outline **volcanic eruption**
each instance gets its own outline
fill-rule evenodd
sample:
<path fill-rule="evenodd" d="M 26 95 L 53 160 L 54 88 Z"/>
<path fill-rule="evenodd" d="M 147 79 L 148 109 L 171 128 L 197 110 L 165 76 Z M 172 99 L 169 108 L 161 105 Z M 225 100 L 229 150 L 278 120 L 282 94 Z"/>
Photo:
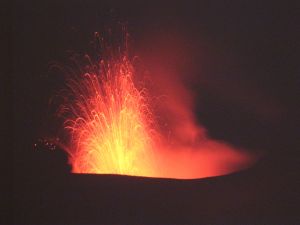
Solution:
<path fill-rule="evenodd" d="M 64 119 L 64 130 L 68 135 L 69 139 L 66 144 L 64 149 L 68 154 L 73 173 L 114 174 L 168 178 L 187 179 L 198 178 L 225 174 L 248 166 L 254 160 L 246 152 L 236 149 L 228 144 L 210 139 L 207 135 L 204 128 L 195 122 L 195 116 L 189 104 L 184 100 L 184 96 L 192 101 L 185 90 L 174 81 L 169 82 L 169 88 L 166 93 L 168 101 L 164 103 L 158 102 L 160 110 L 153 110 L 153 97 L 156 93 L 150 93 L 146 87 L 137 82 L 136 69 L 133 62 L 135 58 L 128 55 L 127 39 L 122 46 L 110 46 L 108 54 L 104 52 L 94 62 L 88 55 L 89 63 L 80 69 L 79 74 L 69 76 L 64 91 L 64 102 L 59 108 L 59 113 Z M 157 118 L 164 118 L 168 119 L 169 127 L 163 127 Z M 112 51 L 110 47 L 115 47 L 117 51 Z"/>

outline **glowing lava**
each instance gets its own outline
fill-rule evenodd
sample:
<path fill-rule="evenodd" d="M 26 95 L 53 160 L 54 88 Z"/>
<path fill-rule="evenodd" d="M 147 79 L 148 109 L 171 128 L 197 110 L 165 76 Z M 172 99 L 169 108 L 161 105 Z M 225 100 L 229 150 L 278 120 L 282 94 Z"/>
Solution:
<path fill-rule="evenodd" d="M 203 127 L 196 124 L 193 113 L 184 99 L 185 92 L 171 82 L 175 81 L 166 82 L 169 86 L 169 101 L 160 107 L 163 108 L 161 118 L 168 118 L 169 125 L 167 133 L 159 126 L 151 109 L 145 89 L 137 89 L 134 82 L 135 70 L 127 54 L 119 52 L 117 57 L 110 57 L 92 65 L 86 69 L 78 76 L 74 76 L 67 80 L 67 102 L 61 106 L 65 114 L 64 128 L 71 137 L 65 149 L 69 155 L 69 160 L 72 166 L 72 172 L 77 173 L 115 174 L 187 179 L 214 176 L 224 174 L 246 167 L 254 160 L 245 152 L 236 150 L 228 144 L 219 142 L 208 138 Z M 167 137 L 165 133 L 172 134 Z"/>
<path fill-rule="evenodd" d="M 130 62 L 125 55 L 116 60 L 108 62 L 102 61 L 98 64 L 99 74 L 91 73 L 86 73 L 79 80 L 71 79 L 68 82 L 68 86 L 74 99 L 68 107 L 73 118 L 65 121 L 65 128 L 71 132 L 71 151 L 69 151 L 71 164 L 75 173 L 92 173 L 113 174 L 144 175 L 146 174 L 154 176 L 155 164 L 153 157 L 152 150 L 154 146 L 155 132 L 152 127 L 153 123 L 152 116 L 146 101 L 146 96 L 142 89 L 140 92 L 134 85 L 133 80 L 133 68 Z"/>

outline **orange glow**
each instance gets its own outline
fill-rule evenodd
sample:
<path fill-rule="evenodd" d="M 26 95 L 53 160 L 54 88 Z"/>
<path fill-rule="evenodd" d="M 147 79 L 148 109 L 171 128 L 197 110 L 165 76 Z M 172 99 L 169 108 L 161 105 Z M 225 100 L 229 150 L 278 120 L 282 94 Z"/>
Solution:
<path fill-rule="evenodd" d="M 228 144 L 209 139 L 205 133 L 205 129 L 196 124 L 192 114 L 186 105 L 174 98 L 170 98 L 167 104 L 161 106 L 163 115 L 158 115 L 168 120 L 170 125 L 167 132 L 160 127 L 151 109 L 145 89 L 137 89 L 133 80 L 136 71 L 126 53 L 121 56 L 107 59 L 92 65 L 93 70 L 88 70 L 79 77 L 74 77 L 67 81 L 68 93 L 71 97 L 63 108 L 67 110 L 67 118 L 64 124 L 65 129 L 70 135 L 70 142 L 67 149 L 73 173 L 119 174 L 152 177 L 187 179 L 214 176 L 228 173 L 246 167 L 252 162 L 252 158 L 244 152 L 236 150 Z M 179 91 L 175 84 L 170 90 L 185 99 L 185 91 Z M 166 133 L 173 133 L 167 136 Z"/>

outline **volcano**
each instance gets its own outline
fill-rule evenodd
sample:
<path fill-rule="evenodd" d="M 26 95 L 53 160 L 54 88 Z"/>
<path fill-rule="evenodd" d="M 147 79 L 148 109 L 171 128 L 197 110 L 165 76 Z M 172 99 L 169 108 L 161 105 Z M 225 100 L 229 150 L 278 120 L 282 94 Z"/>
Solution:
<path fill-rule="evenodd" d="M 296 49 L 300 42 L 297 26 L 299 2 L 238 1 L 220 2 L 187 1 L 180 3 L 173 1 L 130 2 L 126 1 L 28 1 L 14 1 L 5 22 L 11 35 L 6 35 L 11 46 L 11 69 L 4 78 L 11 79 L 13 97 L 8 99 L 12 106 L 13 123 L 9 126 L 13 131 L 13 142 L 5 148 L 13 154 L 12 173 L 8 173 L 13 181 L 12 196 L 3 194 L 1 224 L 217 224 L 299 224 L 299 168 L 299 78 L 299 54 Z M 72 127 L 89 128 L 90 123 L 82 123 L 70 110 L 66 117 L 69 121 L 53 118 L 56 112 L 49 105 L 49 98 L 67 85 L 66 78 L 56 70 L 52 70 L 53 60 L 69 65 L 68 56 L 76 54 L 93 59 L 93 69 L 80 66 L 81 73 L 76 72 L 79 83 L 106 83 L 105 70 L 100 72 L 102 53 L 90 43 L 95 31 L 107 30 L 117 21 L 127 21 L 130 33 L 134 39 L 132 44 L 138 54 L 111 58 L 119 65 L 130 65 L 128 70 L 134 79 L 125 79 L 125 84 L 132 80 L 134 85 L 130 92 L 135 96 L 141 96 L 141 102 L 147 105 L 145 113 L 140 114 L 133 110 L 126 111 L 134 114 L 139 123 L 144 122 L 144 115 L 156 115 L 135 136 L 152 137 L 148 129 L 158 131 L 164 141 L 142 142 L 149 147 L 141 149 L 142 160 L 133 167 L 139 168 L 142 161 L 153 162 L 147 151 L 159 153 L 158 170 L 142 170 L 125 167 L 120 169 L 112 163 L 114 170 L 101 169 L 98 173 L 91 169 L 89 164 L 84 164 L 89 170 L 75 166 L 81 164 L 79 159 L 94 142 L 88 142 L 96 135 L 83 135 L 85 141 L 78 149 L 76 145 L 79 135 L 71 136 Z M 133 55 L 140 56 L 148 72 L 144 77 L 135 69 L 136 63 Z M 93 92 L 88 92 L 89 103 L 96 103 Z M 260 158 L 248 161 L 249 155 L 262 153 Z M 78 96 L 74 95 L 66 102 L 72 105 Z M 66 146 L 50 143 L 52 139 L 59 142 L 65 141 Z M 108 101 L 107 94 L 101 95 L 101 100 Z M 58 129 L 60 133 L 59 140 L 54 137 Z M 105 59 L 104 65 L 111 64 L 111 60 Z M 85 114 L 80 113 L 79 117 L 86 119 Z M 147 92 L 142 92 L 145 83 Z M 157 147 L 149 143 L 160 143 Z M 10 163 L 4 154 L 3 159 Z"/>

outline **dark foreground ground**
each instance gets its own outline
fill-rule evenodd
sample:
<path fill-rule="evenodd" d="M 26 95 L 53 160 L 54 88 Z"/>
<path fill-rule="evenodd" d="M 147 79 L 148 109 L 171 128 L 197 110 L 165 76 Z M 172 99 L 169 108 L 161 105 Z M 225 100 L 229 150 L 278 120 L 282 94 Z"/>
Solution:
<path fill-rule="evenodd" d="M 292 165 L 284 171 L 277 166 L 271 164 L 277 162 L 266 158 L 250 169 L 229 175 L 195 180 L 178 180 L 106 175 L 75 175 L 67 174 L 61 175 L 43 174 L 39 170 L 31 177 L 25 174 L 18 182 L 22 182 L 21 189 L 16 186 L 14 204 L 14 224 L 21 224 L 148 224 L 299 224 L 298 200 L 296 178 L 297 171 Z"/>

